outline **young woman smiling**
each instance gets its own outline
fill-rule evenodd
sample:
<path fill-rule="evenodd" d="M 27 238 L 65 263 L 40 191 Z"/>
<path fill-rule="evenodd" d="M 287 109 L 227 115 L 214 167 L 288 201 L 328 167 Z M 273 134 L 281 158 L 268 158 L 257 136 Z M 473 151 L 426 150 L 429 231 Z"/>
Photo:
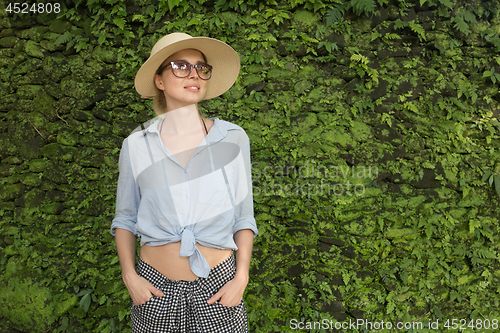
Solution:
<path fill-rule="evenodd" d="M 253 240 L 258 231 L 253 214 L 253 205 L 249 138 L 240 126 L 217 118 L 203 119 L 198 110 L 198 102 L 219 96 L 233 85 L 239 73 L 239 57 L 231 47 L 218 40 L 205 37 L 195 37 L 182 33 L 173 33 L 162 38 L 154 46 L 150 56 L 137 73 L 135 81 L 136 90 L 145 98 L 154 97 L 153 106 L 158 117 L 145 130 L 132 132 L 123 142 L 120 157 L 116 212 L 111 228 L 116 241 L 117 251 L 122 269 L 122 277 L 132 299 L 131 316 L 133 332 L 248 332 L 247 317 L 243 294 L 249 279 L 249 269 Z M 141 236 L 141 246 L 137 269 L 135 265 L 136 238 Z"/>

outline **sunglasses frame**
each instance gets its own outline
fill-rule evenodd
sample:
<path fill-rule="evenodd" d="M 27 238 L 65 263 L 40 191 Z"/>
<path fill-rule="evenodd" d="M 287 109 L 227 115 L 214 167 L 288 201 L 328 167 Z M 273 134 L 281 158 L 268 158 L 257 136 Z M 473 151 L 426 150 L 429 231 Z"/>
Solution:
<path fill-rule="evenodd" d="M 192 65 L 192 64 L 184 60 L 175 60 L 177 61 L 172 61 L 162 66 L 157 70 L 156 74 L 161 75 L 161 74 L 167 67 L 172 66 L 172 72 L 175 77 L 182 78 L 188 77 L 192 72 L 192 69 L 195 68 L 197 74 L 200 79 L 205 80 L 205 81 L 210 79 L 212 75 L 212 68 L 214 68 L 210 65 L 205 63 Z M 180 76 L 176 75 L 174 71 L 173 64 L 177 62 L 182 62 L 188 65 L 189 65 L 190 69 L 189 73 L 185 76 Z M 202 78 L 199 73 L 198 70 L 198 66 L 202 66 L 200 65 L 206 66 L 210 71 L 210 76 L 206 79 Z"/>

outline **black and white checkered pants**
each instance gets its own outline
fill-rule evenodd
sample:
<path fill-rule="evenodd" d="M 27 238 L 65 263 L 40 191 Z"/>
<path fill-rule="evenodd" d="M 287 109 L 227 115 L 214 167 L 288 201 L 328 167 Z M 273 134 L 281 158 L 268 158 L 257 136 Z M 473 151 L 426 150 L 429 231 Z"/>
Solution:
<path fill-rule="evenodd" d="M 176 332 L 205 333 L 233 333 L 248 332 L 246 307 L 243 298 L 240 304 L 233 307 L 225 307 L 217 301 L 208 305 L 207 300 L 213 296 L 223 285 L 235 276 L 236 268 L 234 251 L 230 257 L 211 269 L 208 278 L 200 277 L 193 281 L 174 281 L 167 278 L 140 258 L 136 270 L 138 274 L 149 281 L 164 293 L 163 297 L 153 296 L 143 304 L 135 306 L 132 301 L 131 310 L 132 333 L 172 333 Z"/>

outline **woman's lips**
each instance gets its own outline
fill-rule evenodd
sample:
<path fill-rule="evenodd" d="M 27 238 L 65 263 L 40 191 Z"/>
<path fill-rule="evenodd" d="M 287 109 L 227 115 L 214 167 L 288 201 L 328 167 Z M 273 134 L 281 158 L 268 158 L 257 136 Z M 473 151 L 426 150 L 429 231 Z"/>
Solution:
<path fill-rule="evenodd" d="M 186 86 L 185 89 L 189 91 L 196 92 L 200 91 L 199 90 L 199 87 L 197 86 Z"/>

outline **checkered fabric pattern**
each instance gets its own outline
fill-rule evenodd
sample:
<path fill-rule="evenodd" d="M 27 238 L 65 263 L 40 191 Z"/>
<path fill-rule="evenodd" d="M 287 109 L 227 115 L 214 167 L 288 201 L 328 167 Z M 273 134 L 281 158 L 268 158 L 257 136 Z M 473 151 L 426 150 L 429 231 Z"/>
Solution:
<path fill-rule="evenodd" d="M 174 281 L 167 278 L 140 258 L 136 270 L 139 275 L 145 278 L 164 293 L 163 297 L 152 296 L 149 300 L 142 304 L 137 306 L 132 303 L 131 308 L 132 333 L 187 333 L 248 333 L 248 329 L 246 307 L 244 301 L 233 307 L 222 306 L 219 301 L 208 305 L 207 300 L 215 294 L 223 285 L 234 277 L 236 270 L 236 265 L 234 252 L 230 257 L 211 269 L 208 278 L 200 277 L 193 281 Z"/>

